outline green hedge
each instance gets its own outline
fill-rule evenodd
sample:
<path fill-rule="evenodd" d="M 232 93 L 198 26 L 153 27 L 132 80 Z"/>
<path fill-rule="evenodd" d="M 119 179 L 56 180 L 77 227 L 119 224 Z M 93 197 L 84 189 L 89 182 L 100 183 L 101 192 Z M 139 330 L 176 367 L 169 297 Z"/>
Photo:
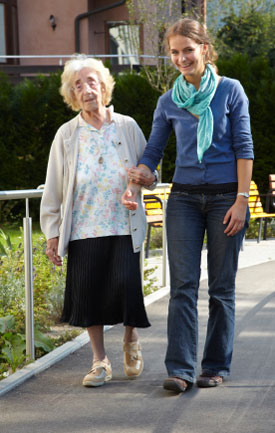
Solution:
<path fill-rule="evenodd" d="M 251 120 L 251 126 L 254 145 L 255 157 L 253 173 L 253 178 L 257 184 L 261 193 L 266 193 L 268 188 L 268 175 L 275 172 L 275 124 L 274 120 L 275 114 L 275 68 L 270 65 L 268 59 L 261 57 L 250 58 L 242 54 L 235 54 L 228 59 L 220 59 L 217 63 L 219 74 L 238 79 L 242 84 L 249 99 L 249 105 Z M 163 163 L 163 182 L 170 182 L 172 178 L 174 170 L 174 164 L 176 156 L 176 148 L 175 137 L 172 135 L 167 146 Z"/>
<path fill-rule="evenodd" d="M 73 116 L 73 112 L 66 107 L 59 93 L 60 81 L 60 74 L 39 77 L 34 80 L 26 79 L 16 86 L 11 86 L 4 75 L 0 73 L 0 174 L 0 190 L 27 189 L 33 189 L 44 182 L 46 169 L 50 146 L 56 131 L 60 125 Z M 24 202 L 20 201 L 14 201 L 0 202 L 1 221 L 14 216 L 24 216 Z M 39 211 L 39 202 L 32 199 L 31 206 L 32 213 L 37 219 Z"/>
<path fill-rule="evenodd" d="M 12 86 L 4 74 L 0 74 L 0 190 L 27 189 L 35 188 L 44 182 L 48 157 L 51 143 L 58 127 L 75 115 L 64 103 L 59 93 L 60 81 L 60 74 L 55 74 L 48 76 L 41 76 L 33 80 L 25 80 L 18 85 Z M 244 55 L 235 54 L 229 59 L 220 59 L 218 65 L 220 74 L 239 79 L 244 87 L 250 101 L 250 110 L 255 153 L 254 178 L 262 192 L 266 192 L 268 185 L 268 173 L 275 173 L 275 125 L 274 121 L 275 109 L 275 70 L 271 67 L 266 59 L 259 57 L 251 59 Z M 148 82 L 144 77 L 135 73 L 127 73 L 116 76 L 116 84 L 112 101 L 116 111 L 134 117 L 148 138 L 151 128 L 153 113 L 159 94 Z M 162 181 L 170 182 L 173 174 L 176 155 L 176 147 L 175 138 L 172 134 L 166 149 L 162 170 Z M 24 212 L 24 205 L 23 201 L 0 202 L 1 221 Z M 39 201 L 32 200 L 31 205 L 31 211 L 34 216 L 38 217 Z"/>
<path fill-rule="evenodd" d="M 252 133 L 254 145 L 255 159 L 253 173 L 253 178 L 262 193 L 266 193 L 268 188 L 268 175 L 275 172 L 275 124 L 274 120 L 275 114 L 275 68 L 270 65 L 268 59 L 261 57 L 250 58 L 246 55 L 240 54 L 235 54 L 229 59 L 219 59 L 218 66 L 220 75 L 225 75 L 240 80 L 249 99 Z"/>

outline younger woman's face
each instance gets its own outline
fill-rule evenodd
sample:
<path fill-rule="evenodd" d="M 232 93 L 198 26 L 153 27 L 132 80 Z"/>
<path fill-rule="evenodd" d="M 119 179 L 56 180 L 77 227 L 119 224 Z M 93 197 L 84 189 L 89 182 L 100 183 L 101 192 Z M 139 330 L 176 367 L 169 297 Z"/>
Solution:
<path fill-rule="evenodd" d="M 193 82 L 197 78 L 202 76 L 204 72 L 205 67 L 204 58 L 207 48 L 207 44 L 198 44 L 193 40 L 187 37 L 180 35 L 170 36 L 169 42 L 170 52 L 171 59 L 173 63 L 177 68 L 185 77 L 187 81 Z"/>

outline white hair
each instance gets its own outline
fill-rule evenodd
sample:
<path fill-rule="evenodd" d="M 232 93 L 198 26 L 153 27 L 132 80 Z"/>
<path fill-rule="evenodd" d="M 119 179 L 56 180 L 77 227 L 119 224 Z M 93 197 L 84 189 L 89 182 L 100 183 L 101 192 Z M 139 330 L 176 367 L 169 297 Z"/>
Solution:
<path fill-rule="evenodd" d="M 75 97 L 73 86 L 73 81 L 76 73 L 80 71 L 84 68 L 88 68 L 97 74 L 100 82 L 104 85 L 105 89 L 103 100 L 104 105 L 108 105 L 110 103 L 115 83 L 114 79 L 110 73 L 109 69 L 105 67 L 102 61 L 94 58 L 90 58 L 83 54 L 78 54 L 80 55 L 76 55 L 65 63 L 64 70 L 61 76 L 61 83 L 60 92 L 63 97 L 64 101 L 75 111 L 79 111 L 80 108 Z"/>

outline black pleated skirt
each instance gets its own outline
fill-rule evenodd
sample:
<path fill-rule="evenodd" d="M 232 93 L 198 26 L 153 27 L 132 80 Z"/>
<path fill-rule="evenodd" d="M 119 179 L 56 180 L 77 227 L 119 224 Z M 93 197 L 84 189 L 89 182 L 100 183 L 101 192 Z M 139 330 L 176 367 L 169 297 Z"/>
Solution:
<path fill-rule="evenodd" d="M 126 326 L 145 328 L 150 326 L 145 310 L 142 290 L 139 260 L 139 253 L 133 253 L 131 236 L 110 236 L 73 241 L 69 243 L 68 253 L 67 272 L 64 305 L 61 321 L 74 326 L 87 327 L 95 325 L 111 325 L 122 323 Z"/>

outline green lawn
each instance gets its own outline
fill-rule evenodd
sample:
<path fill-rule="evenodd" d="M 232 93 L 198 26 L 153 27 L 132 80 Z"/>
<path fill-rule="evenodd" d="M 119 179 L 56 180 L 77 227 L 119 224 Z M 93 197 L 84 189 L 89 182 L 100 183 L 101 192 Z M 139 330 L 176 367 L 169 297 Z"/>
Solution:
<path fill-rule="evenodd" d="M 0 224 L 0 229 L 2 229 L 6 235 L 10 237 L 11 242 L 14 246 L 18 246 L 21 242 L 24 242 L 23 225 L 23 221 L 22 224 L 18 223 L 10 223 Z M 38 222 L 32 222 L 32 237 L 33 241 L 37 240 L 39 237 L 43 235 Z"/>

